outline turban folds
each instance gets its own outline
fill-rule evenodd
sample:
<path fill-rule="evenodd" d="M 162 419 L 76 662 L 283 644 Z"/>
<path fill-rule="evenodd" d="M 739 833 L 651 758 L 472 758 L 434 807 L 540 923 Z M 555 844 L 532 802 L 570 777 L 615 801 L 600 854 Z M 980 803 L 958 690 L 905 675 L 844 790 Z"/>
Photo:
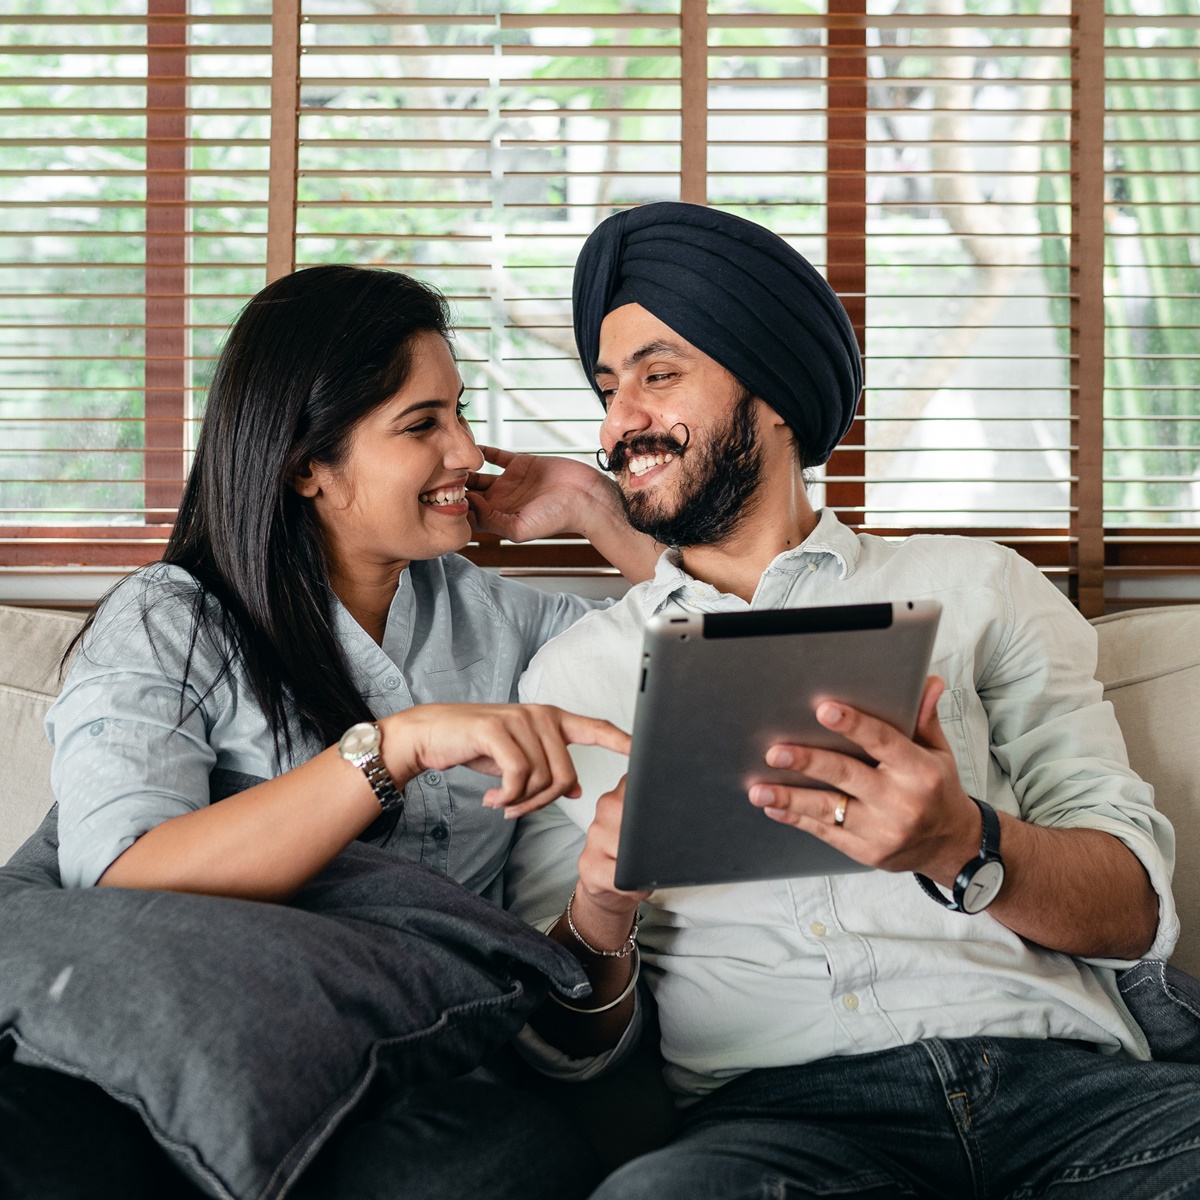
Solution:
<path fill-rule="evenodd" d="M 852 423 L 862 386 L 861 360 L 851 321 L 831 287 L 806 259 L 774 233 L 757 224 L 710 207 L 662 201 L 623 211 L 604 220 L 586 241 L 575 268 L 573 291 L 574 331 L 581 360 L 594 390 L 601 321 L 611 310 L 632 302 L 640 305 L 720 365 L 783 417 L 795 434 L 807 467 L 824 463 Z"/>

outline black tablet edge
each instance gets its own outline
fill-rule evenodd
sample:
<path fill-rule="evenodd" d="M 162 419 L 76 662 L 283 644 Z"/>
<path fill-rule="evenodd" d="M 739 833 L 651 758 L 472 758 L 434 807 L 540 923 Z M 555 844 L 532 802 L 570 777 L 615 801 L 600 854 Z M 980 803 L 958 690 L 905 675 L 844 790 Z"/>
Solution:
<path fill-rule="evenodd" d="M 886 602 L 856 605 L 760 610 L 746 612 L 705 614 L 703 621 L 703 637 L 711 639 L 762 636 L 793 633 L 810 633 L 889 628 L 893 623 L 893 605 Z"/>

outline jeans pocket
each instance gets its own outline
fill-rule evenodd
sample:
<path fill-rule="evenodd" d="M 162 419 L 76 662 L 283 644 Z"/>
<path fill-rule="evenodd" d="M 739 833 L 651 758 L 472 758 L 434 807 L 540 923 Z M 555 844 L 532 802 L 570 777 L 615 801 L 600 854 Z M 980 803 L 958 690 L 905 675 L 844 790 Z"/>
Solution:
<path fill-rule="evenodd" d="M 1118 974 L 1118 987 L 1127 1006 L 1144 1033 L 1154 1060 L 1200 1064 L 1200 981 L 1160 960 L 1146 960 Z"/>

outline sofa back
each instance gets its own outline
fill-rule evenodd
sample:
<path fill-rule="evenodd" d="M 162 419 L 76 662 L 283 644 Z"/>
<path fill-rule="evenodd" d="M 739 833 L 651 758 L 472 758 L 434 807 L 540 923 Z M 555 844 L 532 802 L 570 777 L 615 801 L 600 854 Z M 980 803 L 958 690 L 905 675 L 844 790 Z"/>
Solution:
<path fill-rule="evenodd" d="M 1190 973 L 1200 976 L 1200 604 L 1135 610 L 1094 620 L 1099 638 L 1099 675 L 1125 736 L 1131 766 L 1155 787 L 1156 805 L 1173 824 L 1176 835 L 1176 859 L 1173 889 L 1182 924 L 1182 935 L 1171 962 Z"/>
<path fill-rule="evenodd" d="M 1178 851 L 1173 885 L 1184 931 L 1172 961 L 1183 969 L 1200 976 L 1200 605 L 1136 610 L 1098 619 L 1095 623 L 1100 643 L 1099 673 L 1123 729 L 1133 767 L 1155 785 L 1157 805 L 1175 825 Z M 53 801 L 49 785 L 50 748 L 42 732 L 42 719 L 58 688 L 57 664 L 65 646 L 80 626 L 76 615 L 0 606 L 0 863 L 30 834 Z"/>
<path fill-rule="evenodd" d="M 38 825 L 53 801 L 49 779 L 51 749 L 43 729 L 44 716 L 60 686 L 58 668 L 64 649 L 79 629 L 83 619 L 75 614 L 0 606 L 0 862 L 4 862 Z"/>

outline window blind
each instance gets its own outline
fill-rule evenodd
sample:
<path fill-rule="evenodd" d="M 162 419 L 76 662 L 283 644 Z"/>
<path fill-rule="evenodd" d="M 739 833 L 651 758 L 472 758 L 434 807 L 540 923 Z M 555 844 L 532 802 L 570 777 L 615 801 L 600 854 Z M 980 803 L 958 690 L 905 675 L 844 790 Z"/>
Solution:
<path fill-rule="evenodd" d="M 133 567 L 157 559 L 174 515 L 190 458 L 209 368 L 228 322 L 264 280 L 271 72 L 269 6 L 246 6 L 236 14 L 189 12 L 184 0 L 150 0 L 148 7 L 115 0 L 92 0 L 69 15 L 48 16 L 36 5 L 0 17 L 0 313 L 0 560 L 8 569 Z"/>
<path fill-rule="evenodd" d="M 154 559 L 169 528 L 223 329 L 254 290 L 295 266 L 334 261 L 390 266 L 430 279 L 452 299 L 471 419 L 481 440 L 535 452 L 593 454 L 600 410 L 575 361 L 569 306 L 571 267 L 585 235 L 614 209 L 659 198 L 714 203 L 774 227 L 823 270 L 843 298 L 864 348 L 867 385 L 853 432 L 817 478 L 814 497 L 857 526 L 887 535 L 934 529 L 998 537 L 1058 577 L 1089 615 L 1108 605 L 1165 599 L 1176 579 L 1200 573 L 1196 305 L 1200 0 L 838 0 L 780 5 L 772 0 L 223 0 L 86 0 L 71 17 L 47 17 L 29 9 L 0 18 L 1 107 L 10 136 L 0 138 L 0 339 L 0 571 L 130 566 Z M 590 568 L 601 560 L 580 541 L 516 547 L 489 540 L 470 551 L 480 562 L 512 568 Z"/>
<path fill-rule="evenodd" d="M 1178 572 L 1200 572 L 1196 533 L 1200 520 L 1200 337 L 1200 16 L 1197 4 L 1170 2 L 1150 6 L 1129 0 L 1108 0 L 1106 27 L 1106 198 L 1105 241 L 1106 350 L 1104 381 L 1104 497 L 1107 575 L 1131 602 L 1161 599 L 1163 580 Z"/>

